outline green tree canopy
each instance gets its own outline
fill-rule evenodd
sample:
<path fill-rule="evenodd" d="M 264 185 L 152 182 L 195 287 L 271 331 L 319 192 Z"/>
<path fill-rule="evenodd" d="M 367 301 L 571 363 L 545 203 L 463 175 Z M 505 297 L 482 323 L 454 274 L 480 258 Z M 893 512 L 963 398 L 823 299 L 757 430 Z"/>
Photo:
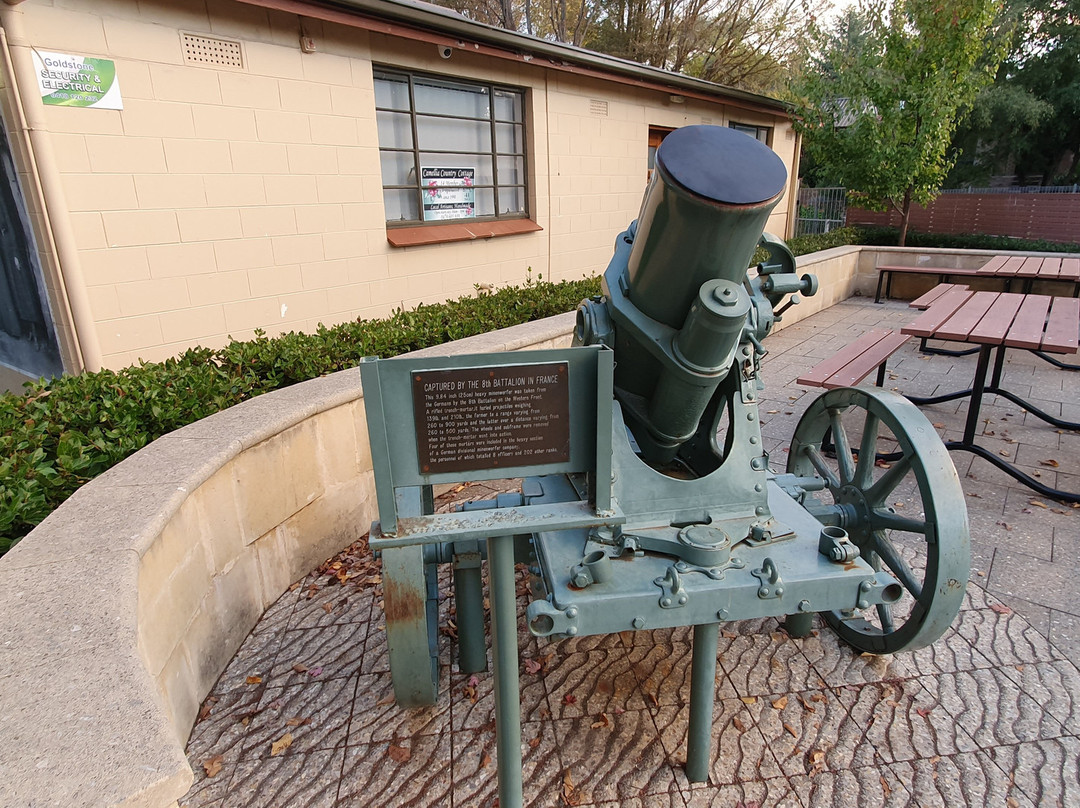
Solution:
<path fill-rule="evenodd" d="M 814 52 L 792 89 L 798 112 L 797 125 L 810 158 L 861 202 L 875 209 L 895 208 L 902 215 L 900 245 L 905 241 L 912 202 L 926 204 L 939 193 L 951 164 L 947 151 L 960 117 L 971 107 L 979 90 L 991 82 L 1005 49 L 999 33 L 1001 0 L 897 0 L 889 6 L 882 0 L 866 0 L 827 30 L 813 32 Z"/>

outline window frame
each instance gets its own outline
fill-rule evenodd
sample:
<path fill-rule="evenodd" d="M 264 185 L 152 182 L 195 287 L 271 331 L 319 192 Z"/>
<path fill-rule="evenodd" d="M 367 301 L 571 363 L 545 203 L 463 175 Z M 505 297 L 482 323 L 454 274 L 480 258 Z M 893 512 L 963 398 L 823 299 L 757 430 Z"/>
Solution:
<path fill-rule="evenodd" d="M 770 126 L 744 123 L 736 121 L 728 121 L 728 127 L 752 137 L 767 146 L 772 147 L 773 133 L 774 127 Z M 763 133 L 765 134 L 765 139 L 759 136 Z"/>
<path fill-rule="evenodd" d="M 527 89 L 497 82 L 455 77 L 378 64 L 373 66 L 373 79 L 377 82 L 382 78 L 405 82 L 408 90 L 408 110 L 374 105 L 375 113 L 386 112 L 409 115 L 411 147 L 378 146 L 380 157 L 385 153 L 411 155 L 416 179 L 414 184 L 388 184 L 380 169 L 381 187 L 384 193 L 384 217 L 386 191 L 414 191 L 418 219 L 386 219 L 385 223 L 390 243 L 401 242 L 402 246 L 433 241 L 459 240 L 456 233 L 464 226 L 460 239 L 503 235 L 540 229 L 530 219 L 530 168 L 527 123 Z M 426 221 L 423 217 L 423 189 L 421 177 L 422 154 L 444 154 L 455 157 L 470 156 L 491 160 L 492 182 L 472 186 L 478 190 L 491 190 L 496 213 L 488 215 Z M 433 82 L 487 89 L 489 103 L 488 116 L 484 118 L 443 113 L 417 113 L 415 83 L 426 79 Z M 490 127 L 490 151 L 465 151 L 449 149 L 422 149 L 418 135 L 417 117 L 485 123 Z M 514 94 L 520 99 L 520 119 L 499 119 L 494 98 L 498 92 Z M 520 151 L 500 153 L 496 130 L 499 125 L 508 125 L 520 128 Z M 521 182 L 499 182 L 499 161 L 499 157 L 521 160 Z M 500 193 L 521 194 L 524 210 L 499 213 Z M 398 239 L 392 238 L 392 231 L 412 231 L 421 229 L 434 231 L 427 235 L 401 232 Z"/>

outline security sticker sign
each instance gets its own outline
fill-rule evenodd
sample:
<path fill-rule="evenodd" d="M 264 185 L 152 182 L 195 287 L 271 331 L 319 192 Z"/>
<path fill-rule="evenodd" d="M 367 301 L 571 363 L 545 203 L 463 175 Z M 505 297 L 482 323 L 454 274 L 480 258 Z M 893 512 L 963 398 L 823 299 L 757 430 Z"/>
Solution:
<path fill-rule="evenodd" d="M 50 105 L 120 110 L 123 106 L 115 64 L 112 60 L 91 58 L 32 49 L 33 61 L 43 104 Z"/>

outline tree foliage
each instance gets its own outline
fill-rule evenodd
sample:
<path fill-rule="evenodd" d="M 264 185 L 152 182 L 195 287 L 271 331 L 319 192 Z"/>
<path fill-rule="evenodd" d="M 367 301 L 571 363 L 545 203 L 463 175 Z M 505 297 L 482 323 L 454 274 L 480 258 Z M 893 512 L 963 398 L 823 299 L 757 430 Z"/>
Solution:
<path fill-rule="evenodd" d="M 958 131 L 952 148 L 960 157 L 949 184 L 983 184 L 994 175 L 1015 174 L 1020 184 L 1052 184 L 1080 182 L 1080 0 L 1014 0 L 1012 10 L 1017 30 L 1013 45 L 997 74 L 994 84 L 980 95 L 972 111 Z"/>
<path fill-rule="evenodd" d="M 881 210 L 891 205 L 902 214 L 901 241 L 903 245 L 912 203 L 927 203 L 939 193 L 952 162 L 947 151 L 959 119 L 970 108 L 980 90 L 991 82 L 1005 49 L 999 32 L 1001 0 L 897 0 L 890 6 L 881 0 L 866 0 L 838 20 L 831 29 L 814 31 L 814 53 L 793 88 L 799 115 L 797 124 L 810 157 L 866 206 Z"/>
<path fill-rule="evenodd" d="M 786 65 L 801 48 L 810 17 L 805 0 L 439 0 L 439 2 L 475 20 L 559 42 L 573 45 L 731 86 L 765 92 L 777 92 L 784 80 Z"/>

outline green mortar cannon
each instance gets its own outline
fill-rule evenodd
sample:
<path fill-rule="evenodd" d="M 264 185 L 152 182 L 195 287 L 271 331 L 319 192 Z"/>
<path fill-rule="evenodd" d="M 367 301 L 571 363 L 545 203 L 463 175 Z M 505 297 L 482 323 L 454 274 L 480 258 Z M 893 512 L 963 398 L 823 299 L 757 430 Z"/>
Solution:
<path fill-rule="evenodd" d="M 809 404 L 796 427 L 784 470 L 772 469 L 759 426 L 762 344 L 785 309 L 818 288 L 813 276 L 798 274 L 791 251 L 763 229 L 786 184 L 785 166 L 769 148 L 732 129 L 697 125 L 674 131 L 661 145 L 638 219 L 618 237 L 600 297 L 580 304 L 572 348 L 504 354 L 367 360 L 361 366 L 379 509 L 370 544 L 382 554 L 386 626 L 395 696 L 406 707 L 434 703 L 438 678 L 438 564 L 452 564 L 462 672 L 487 668 L 481 564 L 487 558 L 495 689 L 500 806 L 522 805 L 515 562 L 531 570 L 533 597 L 526 610 L 527 629 L 536 637 L 553 638 L 694 626 L 686 773 L 691 782 L 708 779 L 719 626 L 730 621 L 777 616 L 795 638 L 809 634 L 815 613 L 860 652 L 890 653 L 923 647 L 941 636 L 959 612 L 969 572 L 969 533 L 963 495 L 949 455 L 926 418 L 905 398 L 873 387 L 830 390 Z M 523 489 L 446 514 L 433 514 L 433 484 L 520 477 Z M 747 271 L 759 247 L 767 258 Z"/>

